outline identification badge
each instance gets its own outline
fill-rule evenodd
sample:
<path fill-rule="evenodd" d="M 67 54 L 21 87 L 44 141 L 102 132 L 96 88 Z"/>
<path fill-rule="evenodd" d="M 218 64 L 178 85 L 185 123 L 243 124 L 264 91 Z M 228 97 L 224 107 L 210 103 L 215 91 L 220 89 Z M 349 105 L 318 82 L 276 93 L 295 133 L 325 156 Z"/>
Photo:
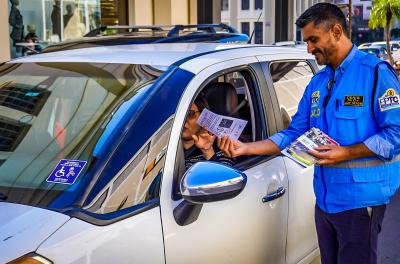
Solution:
<path fill-rule="evenodd" d="M 55 183 L 66 184 L 70 185 L 74 183 L 81 172 L 85 166 L 87 162 L 86 161 L 76 160 L 71 160 L 64 159 L 60 160 L 55 168 L 49 176 L 46 181 L 51 183 Z"/>
<path fill-rule="evenodd" d="M 378 100 L 381 112 L 388 110 L 395 109 L 400 107 L 399 96 L 393 88 L 390 88 L 386 90 L 386 92 L 381 96 L 383 97 L 378 98 Z"/>
<path fill-rule="evenodd" d="M 347 95 L 349 96 L 345 96 L 344 101 L 344 106 L 358 106 L 360 107 L 364 105 L 364 96 L 356 95 Z"/>
<path fill-rule="evenodd" d="M 311 102 L 311 107 L 313 108 L 318 107 L 319 97 L 320 99 L 320 92 L 318 91 L 316 91 L 312 93 Z"/>

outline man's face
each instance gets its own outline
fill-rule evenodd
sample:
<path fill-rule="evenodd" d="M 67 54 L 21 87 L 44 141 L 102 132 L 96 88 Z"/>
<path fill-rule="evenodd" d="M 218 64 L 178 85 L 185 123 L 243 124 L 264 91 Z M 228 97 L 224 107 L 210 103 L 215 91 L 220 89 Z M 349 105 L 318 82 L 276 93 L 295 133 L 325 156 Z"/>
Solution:
<path fill-rule="evenodd" d="M 192 135 L 197 134 L 200 132 L 201 128 L 197 123 L 197 121 L 200 115 L 200 112 L 198 108 L 195 104 L 192 104 L 189 112 L 187 116 L 181 138 L 186 141 L 188 141 L 192 140 Z"/>
<path fill-rule="evenodd" d="M 327 65 L 331 63 L 333 57 L 336 52 L 337 48 L 337 42 L 334 37 L 331 30 L 328 30 L 324 24 L 320 24 L 316 28 L 313 21 L 302 28 L 303 39 L 307 44 L 307 49 L 308 53 L 314 54 L 316 60 L 319 65 Z"/>

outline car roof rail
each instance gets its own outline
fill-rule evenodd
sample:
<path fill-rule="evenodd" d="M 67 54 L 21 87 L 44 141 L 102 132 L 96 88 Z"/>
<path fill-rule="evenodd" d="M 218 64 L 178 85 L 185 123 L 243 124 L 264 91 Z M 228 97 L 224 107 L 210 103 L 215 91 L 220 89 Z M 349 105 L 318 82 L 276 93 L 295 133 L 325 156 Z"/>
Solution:
<path fill-rule="evenodd" d="M 105 31 L 110 29 L 110 30 L 114 29 L 118 30 L 119 29 L 125 29 L 130 31 L 128 32 L 138 32 L 142 29 L 144 29 L 154 31 L 164 31 L 168 30 L 162 28 L 169 28 L 174 26 L 168 25 L 143 25 L 139 26 L 135 25 L 104 25 L 92 30 L 83 36 L 86 37 L 95 37 L 100 35 Z"/>
<path fill-rule="evenodd" d="M 238 34 L 238 31 L 234 28 L 230 26 L 223 23 L 218 24 L 203 24 L 181 25 L 104 25 L 92 30 L 83 36 L 86 37 L 96 37 L 100 35 L 107 30 L 116 29 L 114 30 L 124 29 L 128 30 L 129 33 L 133 33 L 138 32 L 141 30 L 149 30 L 153 32 L 168 32 L 166 37 L 176 37 L 180 35 L 179 32 L 186 29 L 191 29 L 196 28 L 200 31 L 205 31 L 210 34 L 219 33 L 215 30 L 219 28 L 228 32 L 226 33 Z"/>
<path fill-rule="evenodd" d="M 219 23 L 221 24 L 202 24 L 182 25 L 176 25 L 168 32 L 167 37 L 178 36 L 179 36 L 179 31 L 186 29 L 195 28 L 202 31 L 206 31 L 209 33 L 217 33 L 216 28 L 220 28 L 228 31 L 228 33 L 238 33 L 238 31 L 234 28 L 230 26 L 223 23 Z"/>

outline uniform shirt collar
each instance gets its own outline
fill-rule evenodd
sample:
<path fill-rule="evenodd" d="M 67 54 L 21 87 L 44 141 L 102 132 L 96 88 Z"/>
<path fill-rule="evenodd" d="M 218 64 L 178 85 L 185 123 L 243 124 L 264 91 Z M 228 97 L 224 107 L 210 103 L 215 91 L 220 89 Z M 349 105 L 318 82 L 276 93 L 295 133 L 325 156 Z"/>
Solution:
<path fill-rule="evenodd" d="M 350 63 L 354 57 L 357 51 L 357 47 L 353 44 L 353 45 L 350 51 L 346 57 L 342 62 L 337 69 L 341 74 L 343 74 L 345 70 Z M 327 69 L 328 67 L 330 73 L 333 73 L 333 68 L 331 66 L 327 66 Z"/>

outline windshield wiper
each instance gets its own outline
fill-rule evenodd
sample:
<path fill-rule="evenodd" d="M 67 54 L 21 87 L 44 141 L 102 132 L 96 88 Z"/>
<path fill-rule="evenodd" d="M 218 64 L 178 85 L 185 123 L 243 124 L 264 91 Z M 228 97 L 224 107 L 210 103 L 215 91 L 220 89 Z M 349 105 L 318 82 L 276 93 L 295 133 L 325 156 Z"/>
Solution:
<path fill-rule="evenodd" d="M 0 200 L 4 200 L 3 201 L 7 200 L 7 195 L 6 195 L 2 193 L 0 193 Z"/>

